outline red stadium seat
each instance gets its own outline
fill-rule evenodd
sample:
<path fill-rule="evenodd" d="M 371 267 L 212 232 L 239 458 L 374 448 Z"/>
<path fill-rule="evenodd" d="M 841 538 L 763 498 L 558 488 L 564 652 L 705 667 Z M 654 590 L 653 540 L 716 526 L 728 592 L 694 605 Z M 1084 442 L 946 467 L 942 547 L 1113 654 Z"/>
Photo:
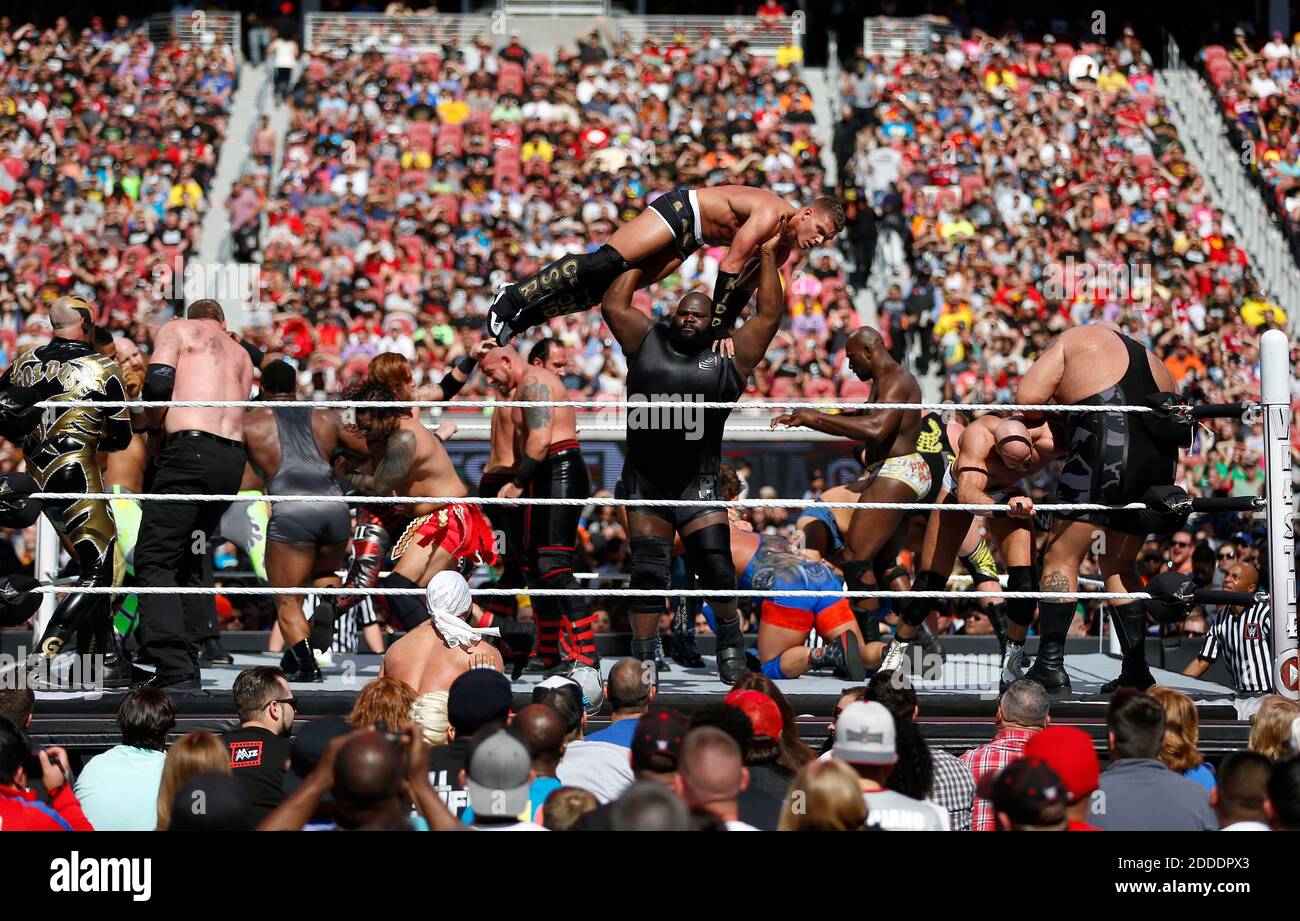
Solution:
<path fill-rule="evenodd" d="M 959 187 L 961 191 L 963 204 L 969 204 L 974 198 L 975 190 L 985 187 L 986 183 L 982 174 L 976 173 L 962 176 L 959 181 Z"/>
<path fill-rule="evenodd" d="M 455 157 L 460 157 L 463 152 L 463 126 L 447 124 L 442 126 L 437 133 L 435 150 L 439 156 L 449 155 Z"/>
<path fill-rule="evenodd" d="M 470 114 L 465 123 L 465 130 L 467 134 L 479 134 L 490 135 L 492 127 L 491 116 L 489 111 L 478 111 Z"/>
<path fill-rule="evenodd" d="M 1205 48 L 1203 53 L 1206 64 L 1215 59 L 1228 59 L 1228 54 L 1225 48 L 1220 45 L 1210 45 Z"/>
<path fill-rule="evenodd" d="M 425 152 L 432 153 L 434 146 L 435 131 L 433 125 L 428 122 L 414 122 L 407 133 L 412 147 Z"/>
<path fill-rule="evenodd" d="M 1058 59 L 1067 62 L 1075 56 L 1076 52 L 1073 46 L 1067 43 L 1057 43 L 1053 49 L 1053 54 Z"/>

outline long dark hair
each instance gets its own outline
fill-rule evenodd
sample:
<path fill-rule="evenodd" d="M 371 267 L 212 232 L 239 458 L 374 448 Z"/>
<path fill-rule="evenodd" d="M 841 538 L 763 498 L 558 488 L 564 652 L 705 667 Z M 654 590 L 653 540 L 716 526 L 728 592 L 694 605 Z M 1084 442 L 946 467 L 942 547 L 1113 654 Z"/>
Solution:
<path fill-rule="evenodd" d="M 788 700 L 772 679 L 758 672 L 745 672 L 733 687 L 739 690 L 751 689 L 764 694 L 775 702 L 782 716 L 783 726 L 781 736 L 777 741 L 780 753 L 776 763 L 793 773 L 797 773 L 803 766 L 817 758 L 816 753 L 802 739 L 799 734 L 794 711 Z"/>
<path fill-rule="evenodd" d="M 932 793 L 934 768 L 932 754 L 914 719 L 917 703 L 917 696 L 907 675 L 888 670 L 876 673 L 868 682 L 866 700 L 881 703 L 894 717 L 898 760 L 886 783 L 887 789 L 917 799 L 926 799 Z"/>

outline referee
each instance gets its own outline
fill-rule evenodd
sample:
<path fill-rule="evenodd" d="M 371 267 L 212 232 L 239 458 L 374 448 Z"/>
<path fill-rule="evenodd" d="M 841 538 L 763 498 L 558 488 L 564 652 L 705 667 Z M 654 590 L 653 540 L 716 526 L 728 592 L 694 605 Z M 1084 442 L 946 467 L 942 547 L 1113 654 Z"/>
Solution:
<path fill-rule="evenodd" d="M 1225 656 L 1236 697 L 1236 707 L 1240 719 L 1249 719 L 1258 709 L 1264 697 L 1274 691 L 1272 684 L 1272 621 L 1270 604 L 1266 599 L 1247 606 L 1223 606 L 1209 630 L 1199 654 L 1184 670 L 1186 676 L 1200 677 L 1221 654 Z M 1229 568 L 1223 584 L 1224 591 L 1254 592 L 1258 584 L 1258 572 L 1250 563 L 1239 562 Z"/>

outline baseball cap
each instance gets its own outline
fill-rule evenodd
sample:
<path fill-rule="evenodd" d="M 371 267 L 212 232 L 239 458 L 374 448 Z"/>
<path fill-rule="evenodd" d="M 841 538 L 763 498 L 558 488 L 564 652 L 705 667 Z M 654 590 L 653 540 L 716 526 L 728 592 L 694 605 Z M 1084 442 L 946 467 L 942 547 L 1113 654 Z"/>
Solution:
<path fill-rule="evenodd" d="M 471 669 L 458 677 L 450 687 L 448 695 L 448 720 L 459 736 L 471 735 L 484 726 L 494 722 L 503 722 L 508 718 L 513 699 L 509 680 L 502 674 L 492 669 Z"/>
<path fill-rule="evenodd" d="M 255 826 L 248 797 L 243 784 L 229 773 L 205 772 L 194 777 L 179 790 L 174 798 L 169 831 L 251 831 Z M 203 809 L 194 808 L 197 803 L 202 803 Z"/>
<path fill-rule="evenodd" d="M 753 726 L 755 744 L 760 748 L 771 747 L 760 740 L 766 739 L 773 745 L 783 731 L 783 721 L 779 708 L 771 698 L 759 691 L 752 689 L 737 689 L 729 692 L 725 699 L 725 703 L 744 712 Z"/>
<path fill-rule="evenodd" d="M 889 765 L 896 763 L 897 757 L 895 746 L 895 725 L 892 715 L 882 704 L 873 701 L 867 702 L 858 701 L 847 706 L 836 721 L 835 741 L 832 753 L 834 758 L 852 764 L 866 764 Z"/>
<path fill-rule="evenodd" d="M 349 733 L 354 729 L 339 717 L 324 718 L 300 721 L 301 730 L 296 730 L 291 740 L 290 769 L 284 776 L 284 789 L 287 794 L 295 791 L 305 779 L 319 764 L 329 743 L 335 738 Z"/>
<path fill-rule="evenodd" d="M 634 771 L 649 771 L 657 773 L 670 773 L 677 770 L 678 757 L 684 737 L 689 730 L 689 722 L 678 710 L 666 707 L 653 707 L 640 717 L 631 746 L 631 764 Z"/>
<path fill-rule="evenodd" d="M 476 815 L 498 817 L 517 817 L 528 809 L 531 778 L 531 757 L 526 745 L 515 731 L 503 727 L 475 739 L 470 746 L 466 763 L 467 786 L 470 802 Z"/>
<path fill-rule="evenodd" d="M 1069 804 L 1074 804 L 1089 796 L 1099 785 L 1100 763 L 1088 733 L 1075 727 L 1060 726 L 1048 728 L 1034 734 L 1024 748 L 1024 757 L 1043 760 L 1059 777 L 1064 785 Z"/>
<path fill-rule="evenodd" d="M 1013 762 L 996 775 L 986 775 L 979 784 L 978 793 L 982 797 L 990 800 L 996 812 L 1005 813 L 1013 823 L 1031 825 L 1050 825 L 1065 819 L 1066 788 L 1059 775 L 1042 759 L 1025 757 Z"/>

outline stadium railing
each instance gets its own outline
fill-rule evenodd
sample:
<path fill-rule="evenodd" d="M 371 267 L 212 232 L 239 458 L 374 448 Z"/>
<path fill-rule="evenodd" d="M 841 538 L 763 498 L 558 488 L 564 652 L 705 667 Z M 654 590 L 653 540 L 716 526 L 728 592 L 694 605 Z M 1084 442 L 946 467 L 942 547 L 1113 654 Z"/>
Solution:
<path fill-rule="evenodd" d="M 748 43 L 750 53 L 760 56 L 775 56 L 780 49 L 794 47 L 802 50 L 805 21 L 801 12 L 792 16 L 783 18 L 770 27 L 757 17 L 663 16 L 619 16 L 613 20 L 621 35 L 637 41 L 648 39 L 658 44 L 669 44 L 682 35 L 688 43 L 698 42 L 707 35 L 729 43 L 743 37 Z"/>
<path fill-rule="evenodd" d="M 1236 227 L 1260 284 L 1287 312 L 1292 333 L 1300 328 L 1300 273 L 1283 230 L 1243 168 L 1243 157 L 1249 152 L 1234 150 L 1227 136 L 1228 129 L 1216 101 L 1197 73 L 1182 57 L 1177 43 L 1170 36 L 1167 41 L 1165 68 L 1159 73 L 1160 91 L 1178 121 L 1179 136 L 1212 187 L 1215 202 L 1220 205 Z"/>
<path fill-rule="evenodd" d="M 460 46 L 485 33 L 501 40 L 494 17 L 486 15 L 423 15 L 395 16 L 376 14 L 306 13 L 304 20 L 304 47 L 307 51 L 318 52 L 345 49 L 356 52 L 370 49 L 426 51 L 438 49 L 451 38 Z"/>
<path fill-rule="evenodd" d="M 930 49 L 934 35 L 943 38 L 959 36 L 958 30 L 949 23 L 926 17 L 903 18 L 871 17 L 863 20 L 863 50 L 867 57 L 878 55 L 888 58 L 901 57 L 905 52 L 921 53 Z"/>
<path fill-rule="evenodd" d="M 237 12 L 196 10 L 190 13 L 163 14 L 150 17 L 146 22 L 147 31 L 151 41 L 158 45 L 177 38 L 184 45 L 195 45 L 201 48 L 210 48 L 224 44 L 230 46 L 234 53 L 237 61 L 242 61 L 241 14 Z"/>
<path fill-rule="evenodd" d="M 610 6 L 608 0 L 497 0 L 496 9 L 510 16 L 586 16 L 591 17 L 608 15 Z"/>

